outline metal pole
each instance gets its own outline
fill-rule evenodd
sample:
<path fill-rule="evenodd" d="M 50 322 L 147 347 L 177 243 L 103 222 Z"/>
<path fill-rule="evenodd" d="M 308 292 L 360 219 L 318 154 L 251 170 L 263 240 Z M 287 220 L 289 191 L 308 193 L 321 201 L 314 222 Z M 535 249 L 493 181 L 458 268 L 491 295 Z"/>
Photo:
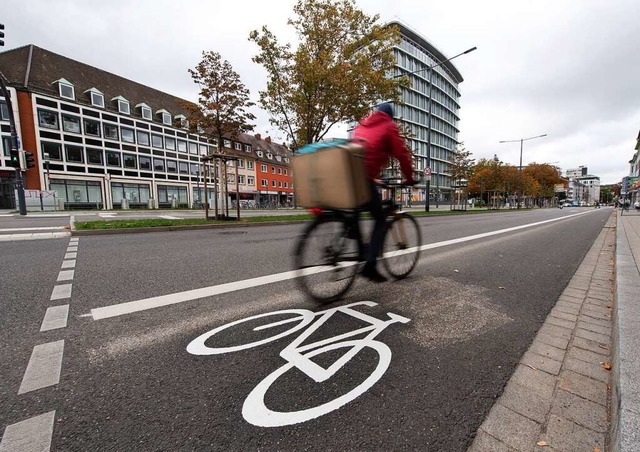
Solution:
<path fill-rule="evenodd" d="M 427 167 L 431 168 L 431 134 L 432 124 L 431 126 L 432 118 L 432 86 L 433 82 L 432 78 L 433 68 L 431 65 L 428 69 L 429 77 L 429 99 L 427 129 Z M 425 212 L 430 212 L 430 182 L 431 174 L 426 181 L 425 184 L 426 199 L 425 200 Z M 433 172 L 429 173 L 432 174 Z"/>
<path fill-rule="evenodd" d="M 204 173 L 204 180 L 205 202 L 205 219 L 208 220 L 209 218 L 209 204 L 208 199 L 207 178 L 207 174 L 208 164 L 206 160 L 204 163 L 203 169 Z"/>
<path fill-rule="evenodd" d="M 520 156 L 519 167 L 520 175 L 519 173 L 520 179 L 520 188 L 518 194 L 518 204 L 517 208 L 519 209 L 521 208 L 521 204 L 523 185 L 522 165 L 523 145 L 523 139 L 521 139 L 520 142 L 521 145 L 520 150 Z"/>
<path fill-rule="evenodd" d="M 236 198 L 236 202 L 237 220 L 240 220 L 240 202 L 239 181 L 239 172 L 238 165 L 239 161 L 237 159 L 235 162 L 235 166 Z"/>

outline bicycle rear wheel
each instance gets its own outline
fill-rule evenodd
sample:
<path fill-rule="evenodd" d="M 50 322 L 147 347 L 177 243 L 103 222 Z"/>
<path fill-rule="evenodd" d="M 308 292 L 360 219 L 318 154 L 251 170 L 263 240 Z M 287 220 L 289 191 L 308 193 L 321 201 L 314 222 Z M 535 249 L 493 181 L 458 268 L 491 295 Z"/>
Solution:
<path fill-rule="evenodd" d="M 409 275 L 414 268 L 419 258 L 420 248 L 422 243 L 420 230 L 416 220 L 408 214 L 403 212 L 394 216 L 388 223 L 383 248 L 383 265 L 388 273 L 396 279 L 401 279 Z"/>
<path fill-rule="evenodd" d="M 349 231 L 349 224 L 347 219 L 338 215 L 324 215 L 319 217 L 306 228 L 298 243 L 295 256 L 295 266 L 299 274 L 297 280 L 300 287 L 310 298 L 323 303 L 337 300 L 346 293 L 354 281 L 358 268 L 359 257 L 358 248 L 358 242 Z"/>

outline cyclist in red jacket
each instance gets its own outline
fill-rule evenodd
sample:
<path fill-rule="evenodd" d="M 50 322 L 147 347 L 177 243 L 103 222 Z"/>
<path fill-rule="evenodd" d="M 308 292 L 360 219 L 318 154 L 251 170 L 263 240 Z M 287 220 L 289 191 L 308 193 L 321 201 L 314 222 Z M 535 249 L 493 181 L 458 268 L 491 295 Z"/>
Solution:
<path fill-rule="evenodd" d="M 373 113 L 360 122 L 353 132 L 353 138 L 362 140 L 365 148 L 364 161 L 371 189 L 371 200 L 365 207 L 372 215 L 375 221 L 374 228 L 366 255 L 366 262 L 361 274 L 374 282 L 383 282 L 387 280 L 376 268 L 377 257 L 383 245 L 385 226 L 385 218 L 379 193 L 376 187 L 376 181 L 382 171 L 389 165 L 390 160 L 393 156 L 399 161 L 401 170 L 404 177 L 403 185 L 413 185 L 418 182 L 413 179 L 413 166 L 410 152 L 400 134 L 397 126 L 393 120 L 394 110 L 391 103 L 383 103 L 377 107 Z"/>

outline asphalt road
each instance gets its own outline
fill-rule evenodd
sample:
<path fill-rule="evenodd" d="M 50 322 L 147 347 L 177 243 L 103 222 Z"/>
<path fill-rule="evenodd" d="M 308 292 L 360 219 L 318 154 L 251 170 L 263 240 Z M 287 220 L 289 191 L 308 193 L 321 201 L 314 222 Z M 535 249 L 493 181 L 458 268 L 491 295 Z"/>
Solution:
<path fill-rule="evenodd" d="M 291 270 L 291 250 L 302 225 L 80 237 L 76 256 L 67 257 L 69 238 L 0 243 L 0 353 L 5 364 L 0 369 L 0 428 L 55 410 L 51 450 L 369 450 L 376 449 L 465 450 L 543 321 L 611 214 L 611 209 L 550 209 L 480 215 L 419 218 L 425 244 L 431 244 L 413 274 L 403 281 L 373 285 L 359 279 L 344 300 L 322 307 L 307 301 L 286 273 Z M 34 346 L 65 341 L 58 383 L 18 394 Z M 347 353 L 361 341 L 322 347 L 319 353 L 297 348 L 371 325 L 379 327 L 354 357 Z M 256 331 L 252 327 L 291 317 L 311 323 L 281 339 L 251 348 L 214 352 L 290 330 L 296 322 Z M 47 307 L 69 304 L 68 325 L 63 328 L 39 332 Z M 237 325 L 208 337 L 202 335 L 231 322 L 280 310 L 298 310 Z M 63 261 L 76 260 L 72 279 L 58 281 Z M 70 283 L 71 296 L 51 301 L 54 286 Z M 532 226 L 475 239 L 468 237 L 525 225 Z M 346 364 L 335 372 L 322 372 L 329 367 L 343 356 Z M 281 273 L 279 281 L 263 277 Z M 344 340 L 364 339 L 365 333 Z M 445 246 L 440 242 L 459 239 Z"/>

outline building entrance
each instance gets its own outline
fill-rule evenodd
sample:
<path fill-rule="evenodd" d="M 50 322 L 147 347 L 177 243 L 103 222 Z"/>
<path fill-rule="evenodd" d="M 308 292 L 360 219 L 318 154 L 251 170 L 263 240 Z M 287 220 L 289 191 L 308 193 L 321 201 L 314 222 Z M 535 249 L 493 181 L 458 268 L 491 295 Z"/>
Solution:
<path fill-rule="evenodd" d="M 0 209 L 16 209 L 15 190 L 15 175 L 10 171 L 0 171 Z"/>

